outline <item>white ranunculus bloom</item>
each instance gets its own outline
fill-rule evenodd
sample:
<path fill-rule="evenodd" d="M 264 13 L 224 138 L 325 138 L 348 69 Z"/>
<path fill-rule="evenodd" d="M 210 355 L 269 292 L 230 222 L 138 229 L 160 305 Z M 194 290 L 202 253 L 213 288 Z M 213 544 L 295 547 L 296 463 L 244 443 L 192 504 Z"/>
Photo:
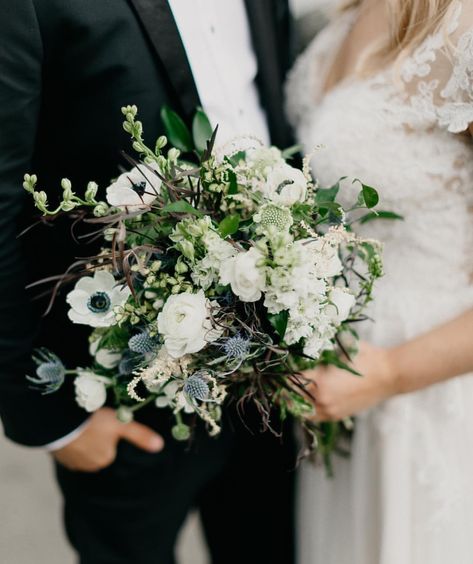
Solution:
<path fill-rule="evenodd" d="M 355 297 L 351 291 L 345 288 L 334 287 L 329 294 L 330 304 L 326 306 L 325 310 L 326 314 L 332 318 L 335 323 L 339 324 L 348 318 L 351 310 L 355 303 Z"/>
<path fill-rule="evenodd" d="M 272 201 L 278 204 L 289 207 L 298 202 L 304 202 L 307 195 L 307 186 L 308 182 L 306 177 L 301 171 L 290 166 L 291 165 L 284 164 L 273 169 L 268 176 L 263 193 Z"/>
<path fill-rule="evenodd" d="M 261 254 L 256 248 L 252 248 L 248 251 L 239 253 L 235 256 L 223 261 L 220 270 L 220 282 L 225 285 L 230 284 L 233 293 L 239 297 L 243 302 L 254 302 L 259 300 L 265 287 L 266 278 L 264 269 L 258 266 L 258 262 L 263 258 Z"/>
<path fill-rule="evenodd" d="M 210 310 L 211 304 L 202 290 L 194 294 L 190 293 L 183 293 L 170 296 L 167 300 L 158 316 L 158 331 L 163 336 L 166 350 L 172 358 L 178 358 L 186 354 L 190 354 L 200 351 L 209 343 L 217 339 L 222 332 L 213 327 L 210 317 Z"/>
<path fill-rule="evenodd" d="M 158 171 L 157 165 L 153 164 L 147 165 L 141 164 L 128 171 L 120 175 L 106 190 L 106 198 L 108 203 L 112 206 L 123 209 L 128 208 L 132 211 L 141 209 L 145 209 L 154 202 L 160 190 L 162 182 L 158 175 L 152 170 Z"/>
<path fill-rule="evenodd" d="M 93 277 L 84 277 L 79 280 L 72 291 L 67 294 L 66 301 L 71 307 L 68 313 L 70 320 L 75 323 L 88 325 L 94 327 L 107 327 L 115 324 L 115 317 L 113 309 L 124 304 L 130 295 L 130 289 L 126 286 L 117 284 L 112 274 L 106 271 L 96 271 Z"/>
<path fill-rule="evenodd" d="M 302 245 L 309 251 L 314 267 L 313 271 L 315 276 L 318 278 L 331 278 L 340 274 L 343 269 L 343 265 L 339 257 L 338 250 L 338 246 L 333 244 L 322 237 L 317 238 L 300 240 L 295 244 Z"/>
<path fill-rule="evenodd" d="M 119 363 L 122 357 L 121 353 L 112 350 L 106 349 L 102 349 L 98 350 L 98 346 L 100 342 L 100 339 L 97 339 L 91 343 L 89 347 L 89 351 L 90 355 L 94 357 L 96 362 L 102 366 L 107 369 L 111 369 L 116 367 Z"/>
<path fill-rule="evenodd" d="M 81 371 L 74 381 L 75 390 L 77 403 L 88 412 L 94 412 L 104 405 L 107 397 L 106 386 L 106 379 L 88 371 Z"/>

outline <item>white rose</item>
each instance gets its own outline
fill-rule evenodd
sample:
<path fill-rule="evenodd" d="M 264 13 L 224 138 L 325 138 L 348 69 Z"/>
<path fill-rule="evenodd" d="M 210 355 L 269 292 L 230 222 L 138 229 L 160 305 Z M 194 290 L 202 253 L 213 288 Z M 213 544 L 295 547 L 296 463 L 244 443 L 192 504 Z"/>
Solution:
<path fill-rule="evenodd" d="M 306 239 L 298 241 L 296 244 L 304 246 L 310 253 L 313 265 L 313 273 L 318 278 L 331 278 L 340 274 L 343 269 L 343 265 L 339 257 L 338 250 L 338 246 L 332 244 L 323 237 L 319 237 L 314 239 Z"/>
<path fill-rule="evenodd" d="M 77 403 L 88 412 L 94 412 L 104 405 L 106 400 L 107 395 L 105 382 L 107 381 L 106 379 L 88 371 L 83 371 L 75 378 L 74 383 Z"/>
<path fill-rule="evenodd" d="M 336 287 L 331 290 L 328 297 L 329 297 L 330 304 L 326 306 L 325 310 L 326 314 L 332 318 L 335 323 L 339 324 L 348 318 L 351 310 L 355 303 L 355 297 L 351 291 L 345 288 Z"/>
<path fill-rule="evenodd" d="M 219 337 L 222 331 L 213 328 L 210 316 L 210 309 L 211 303 L 206 298 L 202 290 L 194 294 L 186 293 L 169 296 L 158 316 L 158 331 L 163 336 L 166 350 L 172 358 L 178 358 L 186 354 L 191 354 L 197 352 Z"/>
<path fill-rule="evenodd" d="M 160 190 L 162 182 L 156 173 L 158 169 L 157 165 L 153 164 L 147 165 L 141 164 L 120 175 L 106 190 L 106 198 L 108 203 L 112 206 L 123 209 L 130 208 L 133 210 L 145 209 L 154 202 Z"/>
<path fill-rule="evenodd" d="M 243 302 L 254 302 L 259 300 L 265 287 L 265 271 L 256 264 L 263 258 L 261 254 L 256 248 L 252 248 L 248 251 L 239 253 L 235 256 L 223 261 L 220 270 L 220 282 L 225 285 L 230 284 L 233 293 L 239 297 Z"/>
<path fill-rule="evenodd" d="M 276 168 L 268 175 L 266 183 L 263 189 L 263 193 L 272 201 L 278 204 L 289 207 L 298 202 L 304 202 L 307 194 L 307 180 L 305 176 L 301 171 L 285 164 Z"/>

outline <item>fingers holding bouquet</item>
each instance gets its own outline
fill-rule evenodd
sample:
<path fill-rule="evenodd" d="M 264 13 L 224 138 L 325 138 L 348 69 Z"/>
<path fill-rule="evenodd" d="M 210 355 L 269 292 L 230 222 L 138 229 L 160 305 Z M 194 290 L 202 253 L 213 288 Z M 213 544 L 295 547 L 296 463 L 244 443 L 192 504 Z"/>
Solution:
<path fill-rule="evenodd" d="M 333 365 L 321 365 L 316 368 L 304 371 L 303 375 L 307 382 L 306 388 L 315 407 L 314 421 L 318 422 L 335 421 L 340 421 L 355 415 L 383 401 L 396 394 L 396 373 L 391 355 L 389 350 L 371 345 L 361 341 L 358 354 L 348 363 L 353 372 Z"/>

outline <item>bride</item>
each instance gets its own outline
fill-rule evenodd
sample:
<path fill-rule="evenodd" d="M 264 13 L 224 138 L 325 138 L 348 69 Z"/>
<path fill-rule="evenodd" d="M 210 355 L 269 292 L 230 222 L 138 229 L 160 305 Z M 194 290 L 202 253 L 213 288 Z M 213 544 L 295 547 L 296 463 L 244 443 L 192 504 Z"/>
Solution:
<path fill-rule="evenodd" d="M 312 161 L 314 172 L 324 187 L 336 182 L 339 171 L 379 188 L 383 207 L 404 215 L 404 222 L 375 221 L 362 226 L 362 233 L 385 241 L 385 276 L 379 284 L 370 314 L 376 322 L 363 328 L 361 349 L 353 364 L 365 377 L 358 378 L 332 367 L 309 372 L 315 394 L 318 421 L 339 420 L 356 414 L 356 428 L 350 459 L 336 459 L 334 479 L 326 478 L 324 469 L 307 463 L 300 471 L 299 525 L 300 564 L 473 564 L 473 139 L 473 2 L 469 0 L 356 0 L 343 8 L 298 60 L 288 82 L 288 111 L 306 151 L 323 144 Z M 352 186 L 347 181 L 343 189 L 348 192 Z"/>

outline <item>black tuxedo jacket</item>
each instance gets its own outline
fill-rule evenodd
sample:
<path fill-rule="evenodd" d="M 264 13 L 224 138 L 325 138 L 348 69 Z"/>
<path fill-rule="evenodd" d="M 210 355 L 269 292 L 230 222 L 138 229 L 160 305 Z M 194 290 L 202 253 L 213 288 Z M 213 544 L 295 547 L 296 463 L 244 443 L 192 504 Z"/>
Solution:
<path fill-rule="evenodd" d="M 51 314 L 44 319 L 45 300 L 31 300 L 38 291 L 27 293 L 24 286 L 29 282 L 64 272 L 74 257 L 95 254 L 90 246 L 76 244 L 71 237 L 69 222 L 56 221 L 54 226 L 40 225 L 18 239 L 17 234 L 35 221 L 36 215 L 21 185 L 24 172 L 37 173 L 42 188 L 54 195 L 61 177 L 68 176 L 77 189 L 84 187 L 87 180 L 93 179 L 104 187 L 117 172 L 120 150 L 131 152 L 127 136 L 122 129 L 120 107 L 127 104 L 137 104 L 145 127 L 145 138 L 151 143 L 161 132 L 160 107 L 166 102 L 188 119 L 200 101 L 182 43 L 168 4 L 163 0 L 0 0 L 0 413 L 6 435 L 16 441 L 29 445 L 43 445 L 65 435 L 81 423 L 88 415 L 76 406 L 70 385 L 65 385 L 60 392 L 44 397 L 29 388 L 24 375 L 35 371 L 30 359 L 33 346 L 44 346 L 55 352 L 71 367 L 88 363 L 86 344 L 87 328 L 72 325 L 67 318 L 63 293 L 59 297 Z M 289 61 L 289 19 L 287 2 L 283 0 L 247 0 L 247 9 L 259 66 L 259 87 L 274 144 L 289 144 L 288 130 L 283 117 L 282 88 L 284 73 Z M 228 61 L 230 66 L 239 64 L 236 59 Z"/>

